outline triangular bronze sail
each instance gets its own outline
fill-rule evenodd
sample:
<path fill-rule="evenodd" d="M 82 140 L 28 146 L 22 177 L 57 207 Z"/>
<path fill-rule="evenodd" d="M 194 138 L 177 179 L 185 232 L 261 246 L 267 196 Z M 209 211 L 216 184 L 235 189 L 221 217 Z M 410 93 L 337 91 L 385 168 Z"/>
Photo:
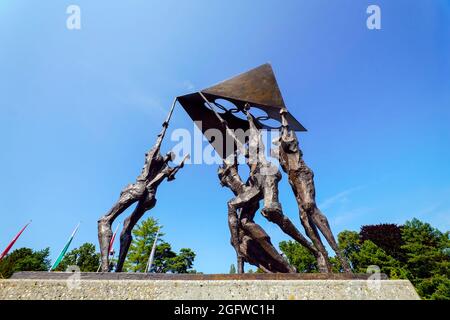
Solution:
<path fill-rule="evenodd" d="M 247 102 L 251 104 L 270 107 L 283 108 L 285 105 L 275 77 L 271 65 L 267 63 L 258 67 L 236 76 L 230 79 L 221 82 L 211 87 L 201 90 L 204 93 L 214 95 L 214 96 Z"/>
<path fill-rule="evenodd" d="M 221 118 L 226 121 L 228 128 L 235 130 L 240 129 L 246 130 L 249 128 L 248 121 L 240 118 L 235 115 L 243 110 L 246 104 L 250 104 L 250 113 L 253 108 L 260 109 L 266 113 L 268 117 L 257 117 L 255 120 L 256 125 L 263 129 L 275 129 L 268 125 L 264 124 L 264 120 L 271 119 L 275 120 L 281 123 L 280 109 L 285 107 L 284 102 L 275 77 L 274 73 L 270 64 L 265 64 L 212 86 L 200 91 L 208 100 L 213 105 L 217 99 L 223 99 L 228 101 L 235 105 L 236 109 L 226 111 L 217 109 Z M 221 124 L 214 111 L 210 109 L 202 96 L 199 92 L 195 92 L 177 98 L 180 103 L 189 115 L 197 124 L 201 121 L 201 129 L 204 134 L 209 129 L 217 129 L 223 132 L 224 136 L 229 136 L 223 129 Z M 297 131 L 307 131 L 289 112 L 287 118 L 290 129 Z M 224 158 L 231 153 L 228 151 L 224 151 L 223 142 L 217 141 L 212 141 L 207 137 L 218 152 Z"/>

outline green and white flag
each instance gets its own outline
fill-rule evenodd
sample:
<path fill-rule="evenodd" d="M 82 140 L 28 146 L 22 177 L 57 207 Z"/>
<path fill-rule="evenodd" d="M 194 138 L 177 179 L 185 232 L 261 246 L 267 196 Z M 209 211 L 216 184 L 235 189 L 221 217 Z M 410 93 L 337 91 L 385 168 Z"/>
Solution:
<path fill-rule="evenodd" d="M 49 270 L 49 272 L 57 268 L 58 264 L 59 265 L 67 251 L 78 229 L 80 225 L 80 223 L 78 223 L 78 224 L 71 235 L 68 241 L 62 250 L 58 257 L 53 264 Z"/>

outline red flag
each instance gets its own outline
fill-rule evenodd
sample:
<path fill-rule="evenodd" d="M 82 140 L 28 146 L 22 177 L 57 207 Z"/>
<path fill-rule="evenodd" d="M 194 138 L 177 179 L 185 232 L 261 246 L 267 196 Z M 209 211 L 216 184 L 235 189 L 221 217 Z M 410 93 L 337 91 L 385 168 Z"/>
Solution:
<path fill-rule="evenodd" d="M 31 222 L 31 221 L 25 225 L 20 231 L 13 239 L 6 248 L 1 254 L 0 256 L 0 260 L 1 260 L 7 255 L 9 251 L 20 236 L 27 227 Z"/>

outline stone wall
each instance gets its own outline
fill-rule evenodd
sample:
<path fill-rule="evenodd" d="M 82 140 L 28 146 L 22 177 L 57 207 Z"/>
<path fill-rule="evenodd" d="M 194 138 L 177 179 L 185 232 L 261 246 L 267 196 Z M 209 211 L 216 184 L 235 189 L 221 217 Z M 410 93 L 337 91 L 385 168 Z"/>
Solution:
<path fill-rule="evenodd" d="M 407 280 L 380 280 L 375 282 L 366 280 L 87 280 L 79 279 L 75 276 L 65 280 L 45 279 L 18 279 L 0 280 L 0 299 L 141 299 L 212 299 L 235 300 L 259 300 L 276 299 L 293 300 L 298 299 L 302 300 L 313 299 L 317 300 L 380 299 L 420 299 L 411 283 Z"/>

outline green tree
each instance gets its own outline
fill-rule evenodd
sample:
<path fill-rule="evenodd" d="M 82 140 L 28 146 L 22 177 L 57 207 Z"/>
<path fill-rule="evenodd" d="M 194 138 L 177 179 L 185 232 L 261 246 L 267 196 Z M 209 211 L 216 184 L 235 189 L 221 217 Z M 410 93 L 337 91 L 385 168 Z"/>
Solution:
<path fill-rule="evenodd" d="M 338 234 L 338 245 L 350 263 L 350 264 L 354 273 L 366 273 L 369 266 L 375 265 L 379 267 L 381 272 L 386 274 L 391 278 L 405 278 L 407 274 L 406 270 L 402 268 L 401 263 L 387 253 L 373 242 L 370 240 L 362 241 L 359 233 L 357 232 L 347 230 Z M 334 270 L 342 271 L 339 260 L 333 257 L 331 261 Z"/>
<path fill-rule="evenodd" d="M 279 245 L 280 250 L 282 251 L 287 258 L 290 264 L 296 268 L 297 272 L 304 273 L 314 273 L 318 272 L 317 262 L 314 256 L 310 252 L 310 251 L 303 246 L 296 242 L 292 241 L 282 241 Z"/>
<path fill-rule="evenodd" d="M 145 272 L 148 261 L 155 238 L 156 233 L 160 227 L 155 219 L 150 217 L 137 226 L 133 231 L 133 240 L 124 266 L 124 270 L 132 272 Z M 150 272 L 165 273 L 196 273 L 192 268 L 195 258 L 195 253 L 190 249 L 186 248 L 182 248 L 178 254 L 173 251 L 170 244 L 166 242 L 162 239 L 163 233 L 159 232 L 158 240 L 155 252 L 153 264 Z"/>
<path fill-rule="evenodd" d="M 360 250 L 352 255 L 352 264 L 355 272 L 360 273 L 366 273 L 369 266 L 375 265 L 379 267 L 381 273 L 385 273 L 387 275 L 392 279 L 398 279 L 407 277 L 407 272 L 401 265 L 401 263 L 391 256 L 386 253 L 386 252 L 371 241 L 367 240 L 362 243 Z"/>
<path fill-rule="evenodd" d="M 410 220 L 412 221 L 407 221 L 402 229 L 402 236 L 404 244 L 402 247 L 406 257 L 406 267 L 410 273 L 409 278 L 416 287 L 420 295 L 426 299 L 450 299 L 450 283 L 449 279 L 450 273 L 450 245 L 449 232 L 443 233 L 429 224 L 422 222 L 417 219 Z"/>
<path fill-rule="evenodd" d="M 359 234 L 357 232 L 345 230 L 338 234 L 338 246 L 351 266 L 352 270 L 355 270 L 354 262 L 355 258 L 355 255 L 357 255 L 361 248 L 361 243 Z M 329 257 L 330 262 L 332 266 L 332 271 L 338 273 L 343 271 L 343 269 L 340 260 L 336 257 Z"/>
<path fill-rule="evenodd" d="M 157 245 L 155 252 L 154 260 L 152 268 L 150 271 L 152 272 L 159 273 L 164 273 L 169 272 L 170 265 L 172 260 L 176 257 L 176 254 L 172 249 L 170 244 L 161 240 L 159 245 Z"/>
<path fill-rule="evenodd" d="M 187 248 L 182 248 L 178 254 L 171 258 L 165 260 L 169 261 L 168 262 L 166 270 L 162 270 L 161 272 L 182 273 L 193 273 L 192 267 L 195 259 L 195 253 L 191 249 Z"/>
<path fill-rule="evenodd" d="M 236 274 L 236 268 L 234 264 L 231 264 L 229 274 Z"/>
<path fill-rule="evenodd" d="M 420 296 L 425 299 L 450 299 L 450 245 L 449 232 L 444 233 L 426 223 L 415 219 L 406 222 L 404 226 L 389 224 L 363 226 L 360 233 L 346 230 L 338 234 L 338 245 L 350 263 L 354 273 L 366 273 L 369 266 L 374 265 L 378 266 L 381 272 L 386 274 L 392 279 L 407 278 L 412 282 Z M 306 249 L 294 242 L 280 242 L 280 248 L 287 257 L 289 261 L 300 272 L 317 272 L 314 258 Z M 343 272 L 339 261 L 336 257 L 329 257 L 334 272 Z"/>
<path fill-rule="evenodd" d="M 448 277 L 441 275 L 436 275 L 432 277 L 424 279 L 413 279 L 412 282 L 415 286 L 417 291 L 422 298 L 433 300 L 450 300 L 450 281 Z"/>
<path fill-rule="evenodd" d="M 427 223 L 422 222 L 416 219 L 406 222 L 404 226 L 399 227 L 388 224 L 362 227 L 360 234 L 353 231 L 343 231 L 338 236 L 339 246 L 351 263 L 354 272 L 364 272 L 369 265 L 376 265 L 391 278 L 408 278 L 413 284 L 421 297 L 427 299 L 450 299 L 450 283 L 449 279 L 450 265 L 450 249 L 449 232 L 443 233 Z M 332 257 L 333 264 L 340 268 L 338 261 Z M 377 245 L 375 241 L 383 246 L 386 250 Z M 397 235 L 401 231 L 401 240 Z"/>
<path fill-rule="evenodd" d="M 359 235 L 357 232 L 345 230 L 338 234 L 338 244 L 339 248 L 350 262 L 352 265 L 352 259 L 354 254 L 358 253 L 360 251 L 361 243 Z"/>
<path fill-rule="evenodd" d="M 158 226 L 157 221 L 151 217 L 144 220 L 132 231 L 133 235 L 133 240 L 131 244 L 124 266 L 124 270 L 131 272 L 145 272 L 148 261 L 149 256 L 155 239 L 156 232 L 158 232 Z M 159 234 L 160 237 L 164 235 L 161 231 Z M 157 250 L 161 248 L 157 248 Z"/>
<path fill-rule="evenodd" d="M 340 260 L 337 257 L 333 256 L 328 258 L 332 267 L 332 272 L 335 273 L 340 273 L 344 271 L 341 264 Z M 349 262 L 351 261 L 349 260 L 348 260 Z"/>
<path fill-rule="evenodd" d="M 20 248 L 15 250 L 5 257 L 0 261 L 0 278 L 9 278 L 14 272 L 23 271 L 47 271 L 50 267 L 49 252 L 49 248 L 42 250 L 38 251 L 34 251 L 29 248 Z"/>
<path fill-rule="evenodd" d="M 380 224 L 376 225 L 368 225 L 362 226 L 359 234 L 361 242 L 368 240 L 372 241 L 375 244 L 382 249 L 389 255 L 400 261 L 404 261 L 404 256 L 401 247 L 404 243 L 402 237 L 402 227 L 395 224 Z"/>
<path fill-rule="evenodd" d="M 59 271 L 64 271 L 70 266 L 75 265 L 79 267 L 81 272 L 95 272 L 98 270 L 100 258 L 100 254 L 96 252 L 95 245 L 91 243 L 85 243 L 79 247 L 72 250 L 68 253 L 65 256 L 56 270 Z"/>
<path fill-rule="evenodd" d="M 402 229 L 402 233 L 404 244 L 402 247 L 406 255 L 407 262 L 407 267 L 416 278 L 428 278 L 434 275 L 441 275 L 450 276 L 450 254 L 449 250 L 450 246 L 449 232 L 443 233 L 437 229 L 433 228 L 430 224 L 422 222 L 414 218 L 412 221 L 407 221 Z"/>

